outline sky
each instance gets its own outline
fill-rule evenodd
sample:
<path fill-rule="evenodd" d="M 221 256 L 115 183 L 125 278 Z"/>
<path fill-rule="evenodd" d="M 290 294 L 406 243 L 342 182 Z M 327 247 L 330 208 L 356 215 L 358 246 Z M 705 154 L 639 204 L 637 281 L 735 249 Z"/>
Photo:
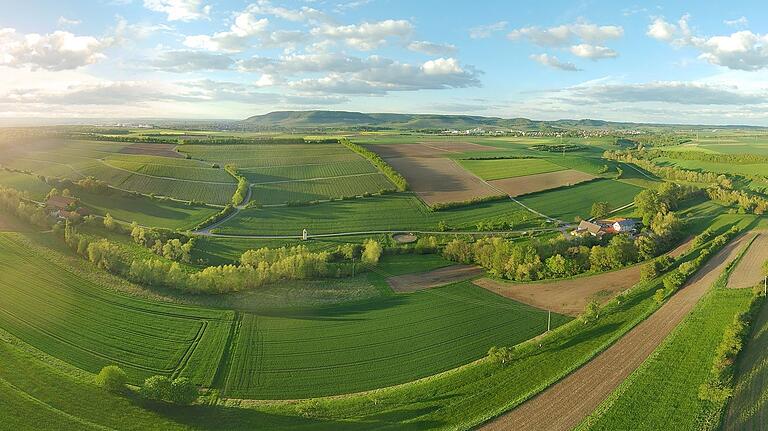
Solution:
<path fill-rule="evenodd" d="M 639 122 L 768 125 L 768 9 L 762 1 L 696 2 L 537 1 L 337 0 L 256 1 L 194 0 L 0 0 L 0 117 L 240 119 L 277 110 L 321 109 L 378 112 L 463 114 L 544 120 L 583 118 Z"/>

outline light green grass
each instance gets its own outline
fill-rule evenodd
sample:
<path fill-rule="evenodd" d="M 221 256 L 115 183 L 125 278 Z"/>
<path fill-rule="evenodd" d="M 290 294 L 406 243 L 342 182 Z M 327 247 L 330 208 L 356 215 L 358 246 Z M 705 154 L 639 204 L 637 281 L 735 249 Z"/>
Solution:
<path fill-rule="evenodd" d="M 359 196 L 369 193 L 377 193 L 384 190 L 392 191 L 396 187 L 389 181 L 385 175 L 378 173 L 368 173 L 359 175 L 322 179 L 317 179 L 302 181 L 293 181 L 268 184 L 259 184 L 252 186 L 252 200 L 260 204 L 282 204 L 290 202 L 306 202 L 320 200 L 338 199 L 351 196 Z"/>
<path fill-rule="evenodd" d="M 29 197 L 33 200 L 43 201 L 52 188 L 51 186 L 42 181 L 37 176 L 20 173 L 10 172 L 0 169 L 0 185 L 8 187 L 28 193 Z"/>
<path fill-rule="evenodd" d="M 686 160 L 664 157 L 660 157 L 653 160 L 656 164 L 667 166 L 671 165 L 684 169 L 745 176 L 754 175 L 758 175 L 768 177 L 768 163 L 745 164 L 727 163 L 721 163 L 697 160 Z"/>
<path fill-rule="evenodd" d="M 544 159 L 499 159 L 497 160 L 459 160 L 459 163 L 466 169 L 485 180 L 492 180 L 524 176 L 557 171 L 566 169 Z"/>

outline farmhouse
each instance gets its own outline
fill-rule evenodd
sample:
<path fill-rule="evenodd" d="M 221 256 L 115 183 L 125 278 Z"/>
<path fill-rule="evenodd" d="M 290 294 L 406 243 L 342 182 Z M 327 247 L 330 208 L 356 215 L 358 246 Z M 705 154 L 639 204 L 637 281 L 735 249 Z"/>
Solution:
<path fill-rule="evenodd" d="M 63 219 L 69 219 L 78 218 L 89 214 L 89 211 L 85 208 L 79 206 L 79 202 L 76 198 L 63 196 L 53 196 L 47 199 L 45 206 L 51 214 L 52 216 Z"/>
<path fill-rule="evenodd" d="M 631 235 L 637 232 L 638 220 L 623 218 L 618 219 L 598 220 L 593 222 L 584 220 L 582 220 L 576 230 L 572 231 L 574 235 L 584 235 L 589 234 L 593 236 L 600 237 L 606 234 L 626 233 Z"/>

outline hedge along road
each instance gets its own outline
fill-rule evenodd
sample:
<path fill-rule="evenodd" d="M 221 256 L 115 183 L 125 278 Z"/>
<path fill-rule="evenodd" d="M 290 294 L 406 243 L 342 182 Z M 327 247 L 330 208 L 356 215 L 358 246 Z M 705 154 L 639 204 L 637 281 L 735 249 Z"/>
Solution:
<path fill-rule="evenodd" d="M 576 371 L 527 402 L 481 427 L 482 430 L 501 430 L 516 429 L 538 431 L 564 431 L 573 429 L 588 415 L 594 411 L 636 368 L 641 365 L 686 316 L 717 279 L 729 262 L 736 258 L 749 235 L 741 235 L 732 241 L 706 263 L 684 286 L 653 314 L 630 331 L 609 348 Z"/>

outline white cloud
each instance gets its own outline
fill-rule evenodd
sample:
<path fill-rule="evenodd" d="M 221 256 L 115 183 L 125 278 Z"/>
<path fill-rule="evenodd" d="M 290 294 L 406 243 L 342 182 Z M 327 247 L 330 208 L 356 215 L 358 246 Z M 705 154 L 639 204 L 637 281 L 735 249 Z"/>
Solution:
<path fill-rule="evenodd" d="M 549 55 L 545 53 L 532 55 L 531 54 L 530 58 L 535 61 L 541 64 L 552 68 L 561 70 L 566 71 L 581 71 L 575 64 L 568 62 L 563 62 L 555 56 Z"/>
<path fill-rule="evenodd" d="M 267 74 L 263 74 L 258 80 L 253 83 L 258 87 L 263 87 L 272 86 L 276 84 L 276 79 L 273 75 Z"/>
<path fill-rule="evenodd" d="M 307 93 L 332 94 L 385 94 L 392 91 L 413 91 L 425 89 L 440 89 L 473 87 L 481 85 L 478 78 L 479 73 L 473 69 L 463 68 L 455 59 L 443 58 L 428 61 L 420 65 L 407 64 L 384 58 L 373 56 L 367 59 L 365 69 L 350 73 L 343 73 L 333 72 L 321 78 L 307 78 L 289 82 L 288 86 L 293 89 Z"/>
<path fill-rule="evenodd" d="M 210 5 L 203 6 L 202 0 L 144 0 L 144 7 L 152 11 L 167 14 L 168 21 L 182 21 L 187 22 L 202 19 L 207 19 L 210 13 L 211 7 Z"/>
<path fill-rule="evenodd" d="M 748 20 L 745 16 L 741 16 L 741 17 L 736 19 L 730 20 L 724 20 L 723 23 L 729 26 L 737 27 L 741 28 L 746 27 L 750 24 Z"/>
<path fill-rule="evenodd" d="M 66 31 L 57 31 L 44 35 L 33 33 L 23 35 L 18 33 L 12 28 L 2 28 L 0 32 L 0 65 L 6 65 L 14 67 L 23 67 L 28 66 L 34 69 L 59 70 L 73 69 L 95 63 L 105 58 L 103 52 L 113 41 L 109 39 L 101 41 L 95 37 L 87 36 L 78 36 Z"/>
<path fill-rule="evenodd" d="M 235 64 L 234 60 L 227 55 L 187 50 L 163 51 L 152 61 L 151 65 L 156 69 L 165 71 L 174 72 L 208 71 L 213 70 L 226 70 L 231 68 Z"/>
<path fill-rule="evenodd" d="M 473 27 L 469 30 L 469 34 L 470 38 L 475 39 L 482 39 L 487 38 L 493 35 L 494 33 L 502 31 L 506 29 L 508 25 L 508 21 L 500 21 L 495 23 Z"/>
<path fill-rule="evenodd" d="M 677 29 L 674 25 L 669 23 L 662 18 L 656 18 L 649 26 L 646 34 L 651 37 L 658 40 L 665 41 L 671 41 L 675 36 Z"/>
<path fill-rule="evenodd" d="M 579 57 L 594 60 L 609 58 L 614 58 L 618 56 L 618 54 L 615 50 L 602 46 L 586 44 L 578 44 L 570 47 L 571 53 Z"/>
<path fill-rule="evenodd" d="M 460 66 L 458 61 L 453 58 L 438 58 L 440 59 L 426 61 L 422 66 L 424 73 L 428 75 L 440 75 L 461 74 L 465 72 Z"/>
<path fill-rule="evenodd" d="M 667 42 L 676 47 L 690 47 L 700 51 L 699 58 L 712 64 L 726 67 L 735 70 L 753 71 L 768 68 L 768 34 L 759 34 L 746 30 L 737 31 L 729 35 L 709 36 L 702 36 L 694 35 L 688 23 L 689 15 L 684 15 L 675 25 L 661 18 L 656 18 L 650 26 L 647 34 L 656 39 Z"/>
<path fill-rule="evenodd" d="M 334 21 L 328 15 L 323 12 L 313 8 L 304 6 L 298 9 L 290 9 L 272 5 L 268 0 L 260 0 L 248 7 L 251 12 L 258 14 L 269 15 L 292 22 L 301 22 L 303 21 L 316 23 L 321 22 L 330 23 Z"/>
<path fill-rule="evenodd" d="M 63 16 L 60 16 L 57 21 L 58 26 L 61 27 L 70 27 L 79 25 L 83 22 L 81 20 L 73 19 L 69 19 Z"/>
<path fill-rule="evenodd" d="M 575 86 L 565 90 L 569 98 L 587 100 L 599 103 L 637 103 L 656 102 L 687 105 L 733 105 L 762 104 L 766 103 L 766 92 L 745 92 L 734 86 L 715 85 L 696 82 L 672 81 L 657 81 L 648 83 L 632 84 L 603 84 Z"/>
<path fill-rule="evenodd" d="M 512 40 L 526 39 L 537 45 L 547 47 L 556 47 L 568 45 L 574 40 L 585 41 L 594 44 L 623 37 L 624 32 L 623 28 L 619 26 L 600 26 L 586 22 L 577 22 L 548 28 L 542 28 L 534 26 L 515 29 L 508 34 L 508 38 Z"/>
<path fill-rule="evenodd" d="M 451 55 L 457 52 L 456 46 L 449 44 L 440 44 L 427 41 L 415 41 L 409 44 L 407 48 L 412 51 L 419 52 L 429 55 Z"/>
<path fill-rule="evenodd" d="M 358 25 L 343 25 L 339 26 L 327 25 L 316 27 L 311 30 L 311 34 L 315 36 L 344 41 L 347 45 L 356 49 L 365 51 L 374 49 L 384 45 L 389 38 L 395 38 L 406 39 L 411 36 L 414 30 L 413 24 L 406 20 L 390 20 L 374 22 L 364 22 Z"/>

